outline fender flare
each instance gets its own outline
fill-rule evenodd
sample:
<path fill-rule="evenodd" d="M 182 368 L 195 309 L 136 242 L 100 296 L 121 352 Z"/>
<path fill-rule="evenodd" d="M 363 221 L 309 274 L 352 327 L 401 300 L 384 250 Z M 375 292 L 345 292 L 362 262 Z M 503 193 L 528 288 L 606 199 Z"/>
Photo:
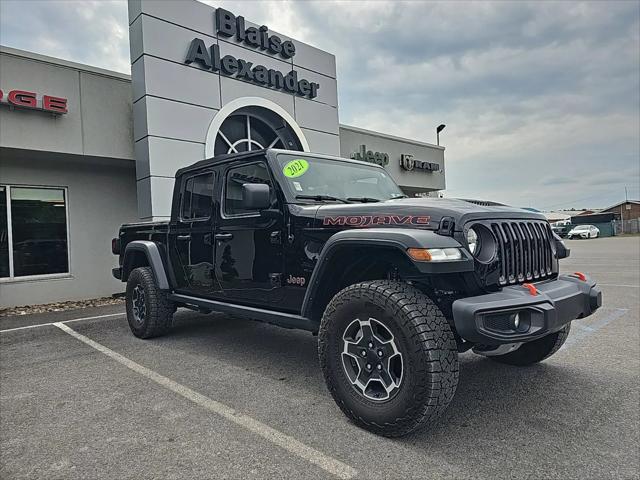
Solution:
<path fill-rule="evenodd" d="M 169 290 L 170 288 L 168 280 L 158 245 L 152 241 L 142 240 L 136 240 L 127 244 L 125 249 L 123 263 L 123 281 L 126 281 L 131 271 L 130 264 L 133 252 L 143 252 L 147 259 L 148 263 L 152 270 L 159 289 L 164 290 Z"/>
<path fill-rule="evenodd" d="M 322 285 L 324 274 L 333 257 L 341 248 L 354 245 L 386 247 L 400 251 L 421 273 L 428 274 L 466 272 L 474 271 L 474 259 L 454 238 L 438 234 L 431 230 L 392 228 L 360 228 L 340 231 L 331 237 L 324 245 L 310 279 L 302 305 L 302 315 L 308 317 L 312 314 L 313 303 Z M 405 251 L 409 248 L 461 248 L 463 256 L 462 260 L 434 263 L 413 261 Z"/>

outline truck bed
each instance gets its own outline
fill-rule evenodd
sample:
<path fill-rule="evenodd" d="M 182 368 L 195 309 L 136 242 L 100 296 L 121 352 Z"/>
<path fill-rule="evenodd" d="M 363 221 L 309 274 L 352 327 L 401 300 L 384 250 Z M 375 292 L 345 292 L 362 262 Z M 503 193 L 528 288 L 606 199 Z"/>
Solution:
<path fill-rule="evenodd" d="M 153 222 L 140 222 L 124 224 L 121 226 L 119 236 L 122 253 L 128 243 L 135 240 L 147 240 L 158 241 L 162 243 L 166 242 L 166 239 L 169 228 L 169 221 L 157 221 Z"/>

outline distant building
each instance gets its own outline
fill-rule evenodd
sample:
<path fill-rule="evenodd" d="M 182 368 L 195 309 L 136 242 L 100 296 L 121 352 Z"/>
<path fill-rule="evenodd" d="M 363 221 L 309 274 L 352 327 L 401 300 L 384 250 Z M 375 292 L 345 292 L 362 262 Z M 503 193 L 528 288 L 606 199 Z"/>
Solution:
<path fill-rule="evenodd" d="M 565 221 L 570 219 L 571 215 L 564 212 L 543 212 L 548 221 L 552 223 L 560 221 Z"/>
<path fill-rule="evenodd" d="M 613 213 L 616 220 L 635 220 L 640 218 L 640 201 L 636 200 L 627 200 L 629 201 L 620 202 L 602 210 L 602 213 Z"/>
<path fill-rule="evenodd" d="M 589 209 L 582 211 L 583 212 L 577 214 L 577 216 L 594 215 L 602 212 L 602 209 Z"/>

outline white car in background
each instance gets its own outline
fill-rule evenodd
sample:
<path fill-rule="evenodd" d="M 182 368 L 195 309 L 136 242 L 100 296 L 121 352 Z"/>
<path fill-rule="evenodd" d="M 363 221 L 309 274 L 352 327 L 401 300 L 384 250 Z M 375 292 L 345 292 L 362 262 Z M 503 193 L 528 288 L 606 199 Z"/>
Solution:
<path fill-rule="evenodd" d="M 586 239 L 593 238 L 597 238 L 600 232 L 598 228 L 592 225 L 578 225 L 569 231 L 567 235 L 567 239 L 579 238 Z"/>

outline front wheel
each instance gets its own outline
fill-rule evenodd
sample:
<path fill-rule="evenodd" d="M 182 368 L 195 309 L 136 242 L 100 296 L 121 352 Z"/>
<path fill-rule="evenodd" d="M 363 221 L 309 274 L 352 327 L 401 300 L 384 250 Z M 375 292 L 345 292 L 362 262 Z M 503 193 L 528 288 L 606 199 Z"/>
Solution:
<path fill-rule="evenodd" d="M 136 337 L 145 339 L 163 335 L 171 328 L 175 306 L 168 298 L 168 294 L 158 288 L 153 271 L 148 267 L 140 267 L 133 270 L 130 274 L 127 282 L 126 295 L 126 305 L 127 319 L 131 330 Z"/>
<path fill-rule="evenodd" d="M 557 332 L 553 333 L 534 341 L 523 344 L 516 350 L 507 354 L 488 357 L 498 362 L 516 366 L 528 366 L 542 361 L 548 358 L 557 352 L 565 342 L 570 332 L 571 327 L 571 323 L 569 323 Z"/>
<path fill-rule="evenodd" d="M 378 280 L 359 283 L 346 288 L 337 294 L 326 308 L 319 331 L 319 358 L 329 391 L 340 408 L 356 425 L 378 434 L 391 437 L 403 436 L 416 429 L 433 423 L 449 404 L 456 390 L 458 379 L 458 360 L 456 343 L 449 325 L 439 309 L 429 298 L 414 287 L 400 282 Z"/>

